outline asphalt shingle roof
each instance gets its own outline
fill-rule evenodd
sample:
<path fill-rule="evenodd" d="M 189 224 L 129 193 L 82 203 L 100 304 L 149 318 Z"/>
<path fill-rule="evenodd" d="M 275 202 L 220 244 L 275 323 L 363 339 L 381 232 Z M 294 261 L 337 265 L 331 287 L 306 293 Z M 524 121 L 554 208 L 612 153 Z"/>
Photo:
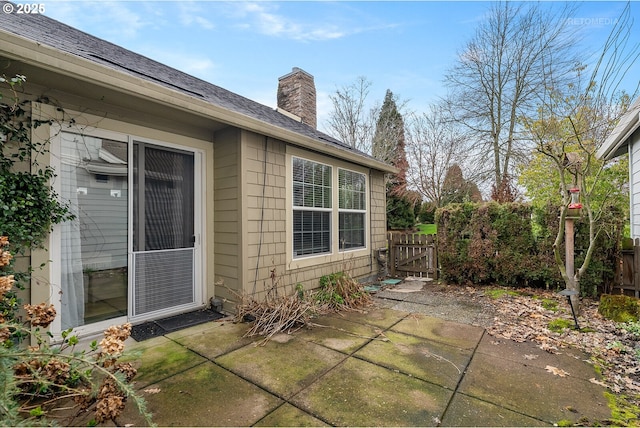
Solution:
<path fill-rule="evenodd" d="M 360 156 L 371 159 L 371 156 L 352 148 L 348 145 L 314 128 L 278 112 L 274 109 L 256 102 L 220 87 L 185 73 L 69 26 L 44 15 L 32 14 L 14 14 L 0 13 L 0 40 L 2 30 L 36 42 L 134 76 L 203 100 L 211 104 L 261 121 L 273 126 L 285 129 L 316 140 L 321 143 L 331 145 Z"/>

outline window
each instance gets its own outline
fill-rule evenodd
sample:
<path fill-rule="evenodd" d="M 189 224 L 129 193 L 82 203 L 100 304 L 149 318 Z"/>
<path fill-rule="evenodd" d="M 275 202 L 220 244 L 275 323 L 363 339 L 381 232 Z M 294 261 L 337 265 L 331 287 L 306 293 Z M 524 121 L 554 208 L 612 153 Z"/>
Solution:
<path fill-rule="evenodd" d="M 299 158 L 292 158 L 293 184 L 293 257 L 330 253 L 331 249 L 332 182 L 332 170 L 331 166 Z"/>
<path fill-rule="evenodd" d="M 339 168 L 338 173 L 339 197 L 339 240 L 340 250 L 345 250 L 365 247 L 366 195 L 366 185 L 365 176 L 359 173 Z"/>

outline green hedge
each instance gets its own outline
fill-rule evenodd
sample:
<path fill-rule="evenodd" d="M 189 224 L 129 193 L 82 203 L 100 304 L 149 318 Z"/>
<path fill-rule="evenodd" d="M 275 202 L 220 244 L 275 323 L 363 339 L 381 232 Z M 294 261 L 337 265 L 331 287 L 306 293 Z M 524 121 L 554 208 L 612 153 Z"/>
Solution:
<path fill-rule="evenodd" d="M 563 283 L 553 256 L 553 245 L 558 228 L 558 207 L 550 207 L 536 211 L 529 205 L 516 203 L 502 204 L 493 202 L 482 204 L 470 203 L 449 205 L 436 211 L 439 265 L 441 278 L 448 282 L 462 284 L 495 284 L 504 286 L 563 287 Z M 596 295 L 604 283 L 613 280 L 613 273 L 621 235 L 621 225 L 608 225 L 607 233 L 601 235 L 590 266 L 581 283 L 582 292 L 586 295 Z M 576 220 L 575 265 L 581 265 L 588 243 L 588 225 L 585 219 Z M 611 239 L 615 235 L 619 238 Z"/>

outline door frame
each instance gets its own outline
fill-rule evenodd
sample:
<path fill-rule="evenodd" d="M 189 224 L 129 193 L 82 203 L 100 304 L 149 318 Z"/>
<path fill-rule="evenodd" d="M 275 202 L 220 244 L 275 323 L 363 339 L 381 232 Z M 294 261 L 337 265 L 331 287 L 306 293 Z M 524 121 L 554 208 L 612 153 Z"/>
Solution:
<path fill-rule="evenodd" d="M 132 152 L 131 148 L 134 140 L 164 147 L 190 152 L 194 154 L 194 232 L 195 236 L 194 271 L 194 303 L 186 307 L 182 305 L 145 318 L 138 317 L 131 319 L 130 314 L 131 296 L 128 297 L 127 315 L 93 323 L 79 326 L 73 328 L 74 334 L 80 336 L 92 336 L 100 333 L 110 326 L 128 322 L 137 323 L 167 315 L 176 314 L 189 309 L 196 309 L 206 306 L 206 265 L 205 261 L 206 249 L 206 225 L 204 221 L 206 217 L 206 179 L 205 154 L 203 149 L 144 137 L 138 133 L 124 133 L 107 129 L 92 127 L 88 130 L 83 126 L 70 122 L 56 123 L 50 126 L 50 142 L 49 161 L 52 168 L 57 172 L 61 171 L 61 133 L 66 132 L 125 142 L 128 146 L 128 158 L 131 163 Z M 59 315 L 61 310 L 62 276 L 61 262 L 59 255 L 62 242 L 61 227 L 56 224 L 49 236 L 49 249 L 45 258 L 49 263 L 49 278 L 35 278 L 35 283 L 48 283 L 50 299 Z M 132 192 L 129 192 L 128 211 L 128 293 L 131 293 L 132 257 L 133 238 L 132 233 L 133 221 L 132 223 L 133 206 L 131 202 Z M 61 318 L 58 314 L 50 326 L 54 342 L 63 341 Z M 51 183 L 53 190 L 60 194 L 61 181 L 54 178 Z M 133 174 L 128 173 L 128 186 L 132 185 Z M 152 128 L 143 128 L 152 133 Z"/>
<path fill-rule="evenodd" d="M 177 144 L 129 135 L 128 144 L 128 165 L 134 165 L 132 148 L 135 143 L 149 144 L 158 148 L 173 149 L 177 151 L 192 153 L 194 160 L 194 181 L 193 185 L 194 199 L 194 232 L 195 238 L 194 247 L 194 273 L 193 280 L 194 302 L 190 304 L 185 304 L 134 316 L 134 290 L 133 285 L 135 273 L 134 269 L 133 228 L 134 221 L 133 214 L 134 206 L 133 202 L 134 192 L 129 191 L 128 218 L 128 233 L 129 237 L 128 246 L 128 300 L 127 319 L 133 323 L 137 323 L 177 314 L 202 307 L 204 302 L 204 280 L 205 274 L 203 260 L 205 252 L 203 248 L 204 224 L 204 179 L 203 154 L 201 150 Z M 129 189 L 133 189 L 134 178 L 132 172 L 128 176 Z"/>

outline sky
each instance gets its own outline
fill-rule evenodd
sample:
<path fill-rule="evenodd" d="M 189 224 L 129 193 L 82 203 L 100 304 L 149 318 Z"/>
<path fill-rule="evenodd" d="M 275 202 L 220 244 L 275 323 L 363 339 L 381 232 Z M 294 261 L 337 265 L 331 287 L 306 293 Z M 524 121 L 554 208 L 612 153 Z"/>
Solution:
<path fill-rule="evenodd" d="M 482 1 L 238 1 L 152 1 L 124 0 L 120 1 L 38 0 L 44 2 L 46 15 L 79 29 L 271 107 L 275 107 L 278 78 L 298 67 L 313 75 L 317 92 L 318 126 L 322 131 L 332 107 L 329 95 L 363 77 L 370 82 L 369 104 L 381 103 L 388 88 L 405 103 L 408 110 L 421 113 L 446 94 L 443 78 L 488 12 L 490 3 Z M 598 53 L 624 7 L 624 2 L 589 1 L 578 4 L 579 8 L 568 24 L 584 37 L 583 46 L 586 59 Z M 640 2 L 631 2 L 631 14 L 635 17 L 634 40 L 640 41 Z M 625 83 L 633 90 L 640 77 L 640 66 L 636 63 Z M 556 8 L 559 3 L 543 2 L 543 7 Z"/>

